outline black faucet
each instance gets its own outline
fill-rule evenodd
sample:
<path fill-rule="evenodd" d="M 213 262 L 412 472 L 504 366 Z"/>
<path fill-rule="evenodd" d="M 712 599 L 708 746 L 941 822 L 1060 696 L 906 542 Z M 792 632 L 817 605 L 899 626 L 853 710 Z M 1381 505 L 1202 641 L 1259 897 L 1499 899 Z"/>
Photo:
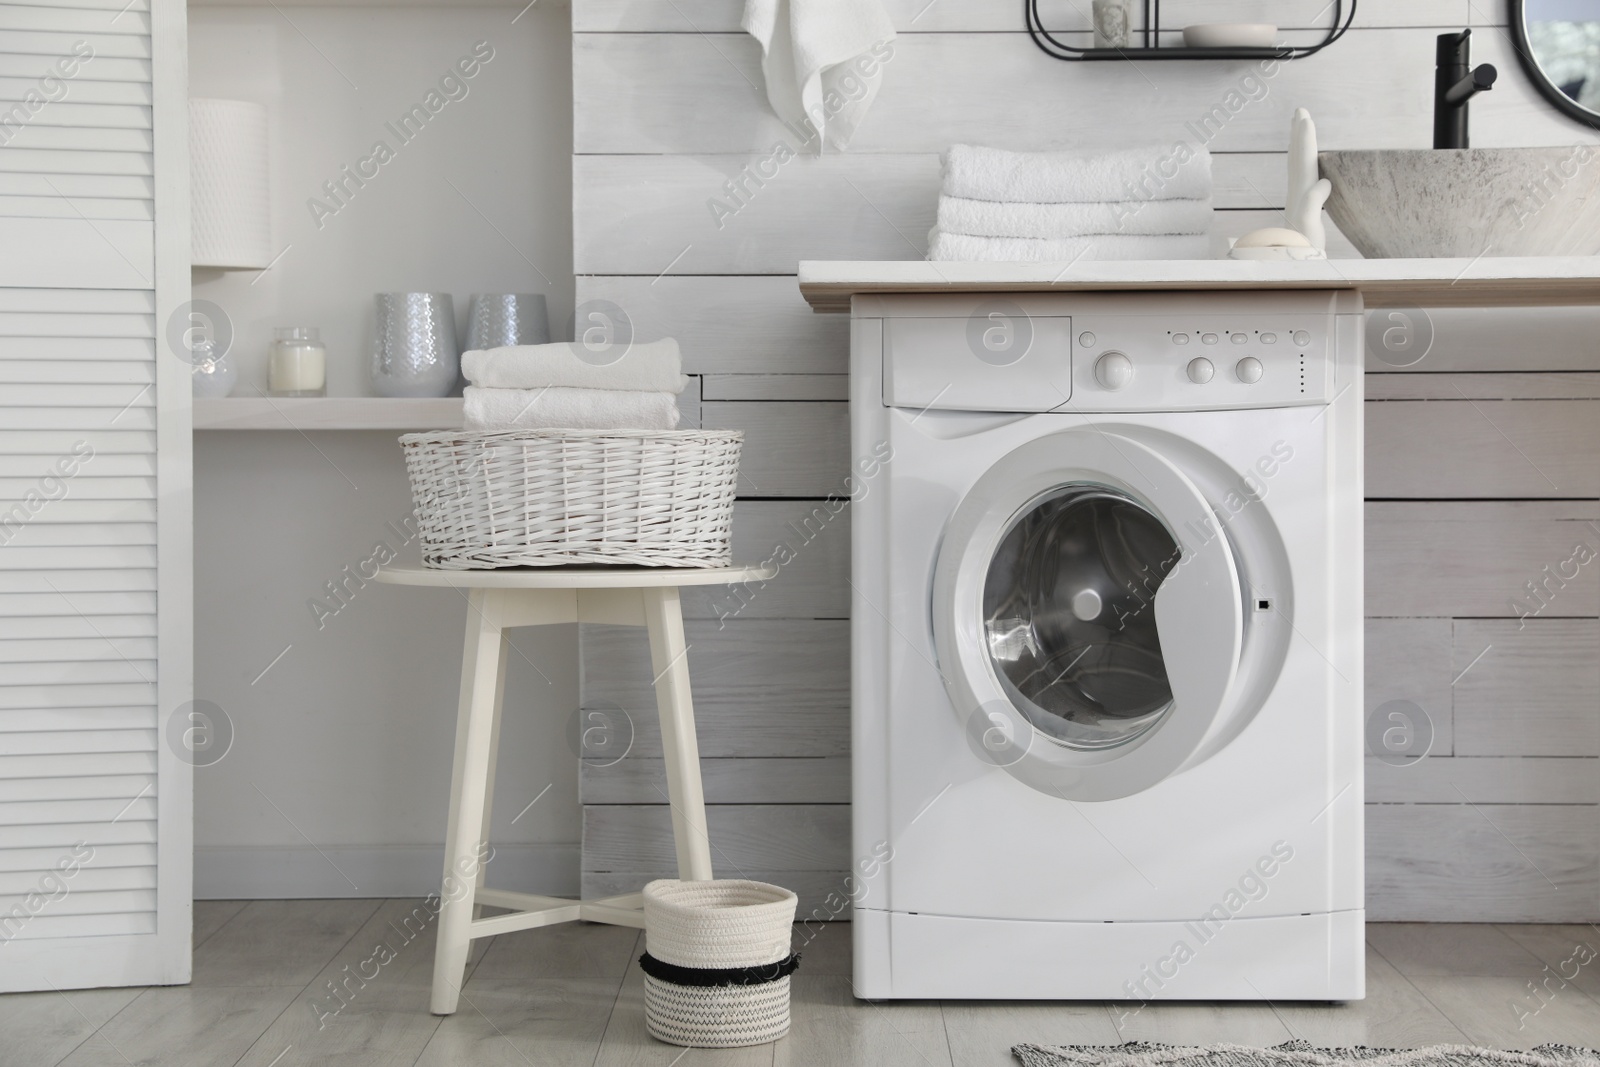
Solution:
<path fill-rule="evenodd" d="M 1457 33 L 1442 34 L 1437 37 L 1434 119 L 1434 149 L 1465 149 L 1469 147 L 1468 122 L 1468 101 L 1477 93 L 1491 89 L 1497 77 L 1496 67 L 1485 63 L 1469 70 L 1469 41 L 1471 30 L 1465 29 Z"/>

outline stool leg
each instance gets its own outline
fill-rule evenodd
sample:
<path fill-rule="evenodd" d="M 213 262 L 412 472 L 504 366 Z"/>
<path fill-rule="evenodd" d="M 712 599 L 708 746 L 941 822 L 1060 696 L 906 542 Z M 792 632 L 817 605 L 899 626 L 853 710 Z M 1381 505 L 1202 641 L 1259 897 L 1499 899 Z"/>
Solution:
<path fill-rule="evenodd" d="M 485 778 L 483 811 L 479 842 L 489 842 L 490 835 L 499 744 L 502 724 L 506 674 L 509 657 L 502 646 L 492 702 L 492 723 L 490 729 L 489 754 Z M 480 864 L 475 882 L 476 891 L 485 888 L 488 864 Z M 475 903 L 472 913 L 474 919 L 482 917 L 482 906 Z"/>
<path fill-rule="evenodd" d="M 475 589 L 470 592 L 465 636 L 451 796 L 430 1011 L 443 1016 L 456 1011 L 471 941 L 470 931 L 480 855 L 479 840 L 484 824 L 489 768 L 501 666 L 504 655 L 497 591 Z"/>
<path fill-rule="evenodd" d="M 686 880 L 711 880 L 712 872 L 687 658 L 687 648 L 677 587 L 643 589 L 643 600 L 651 651 L 661 729 L 679 877 Z"/>

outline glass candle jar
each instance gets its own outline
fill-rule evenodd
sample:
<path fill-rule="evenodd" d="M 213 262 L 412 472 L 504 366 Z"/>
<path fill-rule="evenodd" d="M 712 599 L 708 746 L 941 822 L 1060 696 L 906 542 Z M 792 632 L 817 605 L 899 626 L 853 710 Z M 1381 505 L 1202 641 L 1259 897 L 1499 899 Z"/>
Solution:
<path fill-rule="evenodd" d="M 220 355 L 216 354 L 214 343 L 208 340 L 196 342 L 191 351 L 192 391 L 195 397 L 227 397 L 237 379 L 237 370 L 226 352 Z"/>
<path fill-rule="evenodd" d="M 288 327 L 275 329 L 274 339 L 269 348 L 268 381 L 269 392 L 276 396 L 326 396 L 326 353 L 317 327 Z"/>

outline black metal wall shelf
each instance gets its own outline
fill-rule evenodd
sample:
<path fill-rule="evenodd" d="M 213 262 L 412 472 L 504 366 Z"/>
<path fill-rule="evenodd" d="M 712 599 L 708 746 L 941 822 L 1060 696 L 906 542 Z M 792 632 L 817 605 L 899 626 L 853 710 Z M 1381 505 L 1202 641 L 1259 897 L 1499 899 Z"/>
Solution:
<path fill-rule="evenodd" d="M 1309 57 L 1336 42 L 1349 28 L 1355 17 L 1358 0 L 1349 0 L 1349 15 L 1344 14 L 1343 0 L 1333 0 L 1333 21 L 1326 37 L 1315 45 L 1305 46 L 1198 48 L 1161 45 L 1161 0 L 1142 0 L 1143 26 L 1140 34 L 1143 44 L 1138 47 L 1116 48 L 1077 48 L 1060 41 L 1044 28 L 1038 13 L 1038 0 L 1024 0 L 1025 17 L 1030 37 L 1039 48 L 1053 58 L 1068 61 L 1149 60 L 1241 60 L 1264 59 L 1291 60 Z"/>

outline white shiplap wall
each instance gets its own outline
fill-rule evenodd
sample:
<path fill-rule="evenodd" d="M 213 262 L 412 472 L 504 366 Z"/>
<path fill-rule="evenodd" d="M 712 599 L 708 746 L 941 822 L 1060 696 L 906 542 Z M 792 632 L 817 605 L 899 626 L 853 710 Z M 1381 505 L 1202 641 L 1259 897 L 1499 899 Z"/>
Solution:
<path fill-rule="evenodd" d="M 185 982 L 189 972 L 190 840 L 189 769 L 162 739 L 164 718 L 189 698 L 190 622 L 188 369 L 163 351 L 162 325 L 187 297 L 188 236 L 183 4 L 170 0 L 36 0 L 0 6 L 0 195 L 0 927 L 6 940 L 0 990 Z M 70 857 L 71 877 L 47 882 Z M 55 64 L 72 55 L 70 77 Z"/>
<path fill-rule="evenodd" d="M 1476 24 L 1474 60 L 1497 63 L 1502 80 L 1472 106 L 1475 145 L 1572 144 L 1596 139 L 1543 104 L 1515 65 L 1499 0 L 1363 0 L 1356 29 L 1329 51 L 1248 83 L 1249 65 L 1222 63 L 1071 64 L 1045 58 L 1020 29 L 1020 4 L 980 0 L 889 0 L 899 34 L 880 94 L 848 153 L 792 159 L 720 227 L 707 203 L 745 166 L 796 140 L 766 108 L 757 44 L 738 32 L 739 0 L 676 4 L 574 0 L 574 253 L 578 301 L 607 299 L 627 310 L 640 337 L 678 336 L 689 373 L 702 376 L 702 425 L 745 429 L 747 438 L 734 550 L 742 558 L 766 557 L 779 539 L 799 547 L 799 559 L 724 625 L 709 594 L 695 600 L 691 655 L 717 869 L 794 885 L 808 910 L 839 889 L 848 864 L 848 514 L 810 534 L 798 528 L 846 474 L 845 318 L 811 315 L 795 289 L 798 259 L 920 259 L 938 188 L 938 151 L 958 139 L 1027 150 L 1176 137 L 1234 88 L 1251 97 L 1215 138 L 1219 236 L 1280 222 L 1288 117 L 1298 105 L 1311 109 L 1325 148 L 1425 146 L 1430 135 L 1434 35 Z M 1574 538 L 1600 549 L 1600 394 L 1595 312 L 1547 308 L 1538 312 L 1435 312 L 1435 348 L 1413 371 L 1368 377 L 1368 706 L 1404 698 L 1422 705 L 1436 726 L 1433 753 L 1416 768 L 1369 768 L 1369 914 L 1375 918 L 1556 921 L 1600 918 L 1600 581 L 1587 571 L 1521 630 L 1510 604 L 1525 582 L 1570 555 Z M 613 702 L 630 711 L 638 734 L 628 760 L 583 774 L 585 892 L 621 891 L 670 869 L 646 656 L 625 631 L 585 632 L 585 703 Z M 1306 26 L 1327 7 L 1319 0 L 1195 0 L 1167 4 L 1169 22 L 1247 19 Z M 1086 5 L 1046 0 L 1046 22 L 1070 30 Z"/>

